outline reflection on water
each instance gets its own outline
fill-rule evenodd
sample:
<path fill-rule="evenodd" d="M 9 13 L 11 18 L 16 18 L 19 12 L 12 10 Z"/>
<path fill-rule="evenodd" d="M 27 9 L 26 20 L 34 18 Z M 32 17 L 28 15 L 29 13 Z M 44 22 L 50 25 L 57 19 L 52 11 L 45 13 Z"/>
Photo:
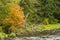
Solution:
<path fill-rule="evenodd" d="M 44 35 L 46 36 L 34 37 L 19 37 L 18 39 L 18 37 L 11 39 L 13 38 L 7 39 L 5 40 L 60 40 L 60 35 Z"/>

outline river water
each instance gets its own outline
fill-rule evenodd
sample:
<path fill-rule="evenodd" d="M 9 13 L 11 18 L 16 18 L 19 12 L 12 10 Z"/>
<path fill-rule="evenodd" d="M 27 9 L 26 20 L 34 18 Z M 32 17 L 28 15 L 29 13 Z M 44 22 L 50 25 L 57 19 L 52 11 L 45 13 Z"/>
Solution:
<path fill-rule="evenodd" d="M 43 35 L 45 36 L 41 36 L 31 37 L 18 37 L 6 39 L 4 40 L 60 40 L 60 35 Z"/>

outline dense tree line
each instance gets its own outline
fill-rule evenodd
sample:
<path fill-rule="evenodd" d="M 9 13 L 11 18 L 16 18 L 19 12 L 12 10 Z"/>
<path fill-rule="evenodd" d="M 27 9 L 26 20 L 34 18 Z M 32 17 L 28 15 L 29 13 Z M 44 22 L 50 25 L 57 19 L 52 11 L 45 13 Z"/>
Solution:
<path fill-rule="evenodd" d="M 22 0 L 20 3 L 22 7 L 23 5 L 24 9 L 26 15 L 29 14 L 27 18 L 27 22 L 30 23 L 36 23 L 41 24 L 39 23 L 47 24 L 56 23 L 60 22 L 60 1 L 58 0 Z"/>
<path fill-rule="evenodd" d="M 5 0 L 0 0 L 0 25 L 2 28 L 4 33 L 5 31 L 5 33 L 16 32 L 14 33 L 20 32 L 20 28 L 24 28 L 24 27 L 26 23 L 29 24 L 49 24 L 56 23 L 60 23 L 60 0 L 7 0 L 3 1 Z M 25 16 L 24 18 L 24 14 L 25 12 Z M 19 2 L 20 2 L 20 3 L 19 4 Z M 19 5 L 20 5 L 20 6 L 19 7 Z M 23 7 L 23 8 L 22 9 L 22 7 Z M 18 31 L 18 29 L 19 29 L 19 30 Z"/>

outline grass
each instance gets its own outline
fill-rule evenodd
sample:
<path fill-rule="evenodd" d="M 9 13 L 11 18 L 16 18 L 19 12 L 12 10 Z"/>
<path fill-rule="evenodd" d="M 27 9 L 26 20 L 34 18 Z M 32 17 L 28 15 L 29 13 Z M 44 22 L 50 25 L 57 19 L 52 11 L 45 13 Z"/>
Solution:
<path fill-rule="evenodd" d="M 60 23 L 55 23 L 57 24 L 53 24 L 43 25 L 39 25 L 32 27 L 27 27 L 26 29 L 27 31 L 31 31 L 35 30 L 36 31 L 47 30 L 55 29 L 60 28 Z"/>
<path fill-rule="evenodd" d="M 60 28 L 60 23 L 56 23 L 58 24 L 52 24 L 44 25 L 45 29 L 46 30 L 53 29 Z"/>
<path fill-rule="evenodd" d="M 15 33 L 7 34 L 3 32 L 0 32 L 0 38 L 5 38 L 12 37 L 16 37 L 16 34 Z"/>

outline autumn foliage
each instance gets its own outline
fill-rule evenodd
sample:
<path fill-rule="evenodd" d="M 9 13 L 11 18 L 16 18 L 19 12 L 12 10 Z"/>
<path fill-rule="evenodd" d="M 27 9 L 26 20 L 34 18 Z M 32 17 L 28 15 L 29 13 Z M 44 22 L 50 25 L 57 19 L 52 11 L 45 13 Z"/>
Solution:
<path fill-rule="evenodd" d="M 3 21 L 3 25 L 7 25 L 10 24 L 10 27 L 9 28 L 10 30 L 14 31 L 16 27 L 20 27 L 20 28 L 23 28 L 24 27 L 24 22 L 26 21 L 24 20 L 24 13 L 22 7 L 19 6 L 18 3 L 15 2 L 11 2 L 11 4 L 13 4 L 12 6 L 9 7 L 9 11 L 7 17 L 4 19 L 4 21 Z M 14 6 L 13 5 L 14 5 Z"/>

